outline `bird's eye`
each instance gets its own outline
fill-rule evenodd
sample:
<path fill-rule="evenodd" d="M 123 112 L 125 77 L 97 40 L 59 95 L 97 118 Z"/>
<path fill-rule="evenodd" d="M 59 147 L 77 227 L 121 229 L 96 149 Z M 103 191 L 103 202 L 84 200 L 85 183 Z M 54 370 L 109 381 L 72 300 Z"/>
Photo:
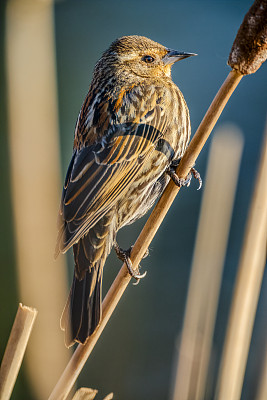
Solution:
<path fill-rule="evenodd" d="M 142 60 L 147 63 L 151 63 L 155 60 L 154 59 L 153 57 L 149 55 L 145 55 L 142 59 Z"/>

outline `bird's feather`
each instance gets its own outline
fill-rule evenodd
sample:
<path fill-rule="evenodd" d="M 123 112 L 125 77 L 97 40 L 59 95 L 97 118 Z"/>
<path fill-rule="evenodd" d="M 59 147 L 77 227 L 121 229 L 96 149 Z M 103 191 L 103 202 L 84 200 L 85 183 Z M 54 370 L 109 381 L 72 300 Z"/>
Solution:
<path fill-rule="evenodd" d="M 63 190 L 60 212 L 60 232 L 57 252 L 65 252 L 105 215 L 118 199 L 122 197 L 134 180 L 136 175 L 153 152 L 164 133 L 167 123 L 165 115 L 160 104 L 163 98 L 154 95 L 146 102 L 146 114 L 142 113 L 142 108 L 139 108 L 139 114 L 132 117 L 134 122 L 127 121 L 128 112 L 124 113 L 121 119 L 124 123 L 119 123 L 118 118 L 115 124 L 111 118 L 107 133 L 104 138 L 96 143 L 79 149 L 75 149 L 70 165 Z M 124 105 L 123 97 L 120 101 L 120 107 Z M 116 104 L 116 113 L 120 110 Z M 125 96 L 130 95 L 126 91 Z M 151 107 L 147 106 L 149 102 Z"/>

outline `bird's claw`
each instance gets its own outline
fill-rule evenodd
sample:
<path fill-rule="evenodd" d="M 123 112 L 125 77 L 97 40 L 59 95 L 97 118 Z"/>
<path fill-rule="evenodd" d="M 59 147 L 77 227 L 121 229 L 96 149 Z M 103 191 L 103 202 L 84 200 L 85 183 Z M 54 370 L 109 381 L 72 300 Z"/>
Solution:
<path fill-rule="evenodd" d="M 202 186 L 202 181 L 201 177 L 199 173 L 196 169 L 192 167 L 189 174 L 187 175 L 186 179 L 182 178 L 179 178 L 175 171 L 179 163 L 179 160 L 173 160 L 173 161 L 167 170 L 167 173 L 171 178 L 175 184 L 179 187 L 185 186 L 189 187 L 191 182 L 192 176 L 196 179 L 198 180 L 199 184 L 198 191 Z"/>
<path fill-rule="evenodd" d="M 175 184 L 176 186 L 180 187 L 185 186 L 189 187 L 191 182 L 192 176 L 191 174 L 188 175 L 186 179 L 182 178 L 179 178 L 175 171 L 174 171 L 170 169 L 170 170 L 167 171 L 168 175 L 170 176 L 172 180 Z"/>
<path fill-rule="evenodd" d="M 133 246 L 126 250 L 121 249 L 117 243 L 116 241 L 114 244 L 114 248 L 118 257 L 121 261 L 125 262 L 126 265 L 129 273 L 132 277 L 136 279 L 136 281 L 133 285 L 137 285 L 141 279 L 145 277 L 147 273 L 147 271 L 142 274 L 140 274 L 139 269 L 138 267 L 136 271 L 134 269 L 133 271 L 132 263 L 130 257 L 131 251 Z M 148 251 L 145 253 L 145 257 L 149 254 L 146 254 Z"/>
<path fill-rule="evenodd" d="M 143 259 L 149 256 L 149 247 L 145 252 L 142 258 Z"/>
<path fill-rule="evenodd" d="M 193 177 L 198 180 L 199 184 L 199 186 L 197 190 L 200 190 L 202 186 L 202 179 L 199 172 L 193 167 L 192 167 L 190 171 L 191 174 L 192 172 Z"/>

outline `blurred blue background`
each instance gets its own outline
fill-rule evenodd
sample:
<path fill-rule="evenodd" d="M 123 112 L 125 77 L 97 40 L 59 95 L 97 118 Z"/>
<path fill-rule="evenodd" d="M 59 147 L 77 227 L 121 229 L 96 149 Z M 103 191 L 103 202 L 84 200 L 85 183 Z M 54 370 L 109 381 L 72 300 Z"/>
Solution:
<path fill-rule="evenodd" d="M 227 65 L 228 56 L 237 31 L 252 2 L 247 0 L 237 1 L 177 1 L 173 0 L 133 1 L 65 1 L 55 2 L 54 12 L 62 171 L 62 181 L 71 157 L 75 122 L 90 82 L 94 65 L 104 51 L 115 38 L 132 34 L 143 35 L 174 49 L 197 53 L 198 57 L 191 58 L 178 63 L 173 68 L 173 80 L 183 92 L 191 114 L 192 135 L 196 130 L 218 89 L 231 69 Z M 158 400 L 170 398 L 174 364 L 176 357 L 176 343 L 181 331 L 202 191 L 196 191 L 198 185 L 193 181 L 190 188 L 182 189 L 150 247 L 150 256 L 142 261 L 142 271 L 147 270 L 147 275 L 138 286 L 129 286 L 79 378 L 79 386 L 87 386 L 99 389 L 100 397 L 112 391 L 116 399 L 139 400 L 151 399 Z M 251 198 L 262 142 L 266 119 L 266 64 L 257 73 L 243 79 L 227 105 L 218 123 L 232 122 L 242 130 L 245 142 L 226 259 L 214 340 L 213 360 L 208 398 L 212 400 L 216 375 L 219 363 L 232 293 L 248 209 Z M 1 131 L 0 156 L 1 178 L 0 218 L 1 252 L 0 291 L 1 317 L 1 353 L 4 348 L 17 306 L 16 280 L 9 178 L 9 166 L 7 141 L 8 135 L 6 101 L 4 55 L 1 51 Z M 267 331 L 267 282 L 265 274 L 253 335 L 242 399 L 248 400 L 253 398 L 261 363 L 262 350 Z M 131 226 L 123 229 L 117 238 L 121 246 L 127 248 L 134 243 L 146 218 Z M 112 253 L 105 266 L 104 279 L 104 294 L 119 270 L 120 263 Z M 205 171 L 210 139 L 197 160 L 197 168 L 205 182 Z M 31 397 L 27 379 L 22 374 L 17 384 L 21 386 L 20 399 Z M 1 50 L 4 50 L 4 6 L 1 4 Z M 73 266 L 71 253 L 68 260 L 71 278 Z"/>

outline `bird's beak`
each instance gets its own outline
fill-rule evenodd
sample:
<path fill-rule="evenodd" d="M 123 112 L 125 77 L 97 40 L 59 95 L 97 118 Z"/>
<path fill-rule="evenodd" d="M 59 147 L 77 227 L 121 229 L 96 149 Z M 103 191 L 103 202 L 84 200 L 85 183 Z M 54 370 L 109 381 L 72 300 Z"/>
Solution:
<path fill-rule="evenodd" d="M 169 65 L 181 60 L 192 56 L 196 56 L 198 54 L 193 53 L 181 52 L 175 50 L 169 49 L 166 55 L 162 59 L 165 65 Z"/>

